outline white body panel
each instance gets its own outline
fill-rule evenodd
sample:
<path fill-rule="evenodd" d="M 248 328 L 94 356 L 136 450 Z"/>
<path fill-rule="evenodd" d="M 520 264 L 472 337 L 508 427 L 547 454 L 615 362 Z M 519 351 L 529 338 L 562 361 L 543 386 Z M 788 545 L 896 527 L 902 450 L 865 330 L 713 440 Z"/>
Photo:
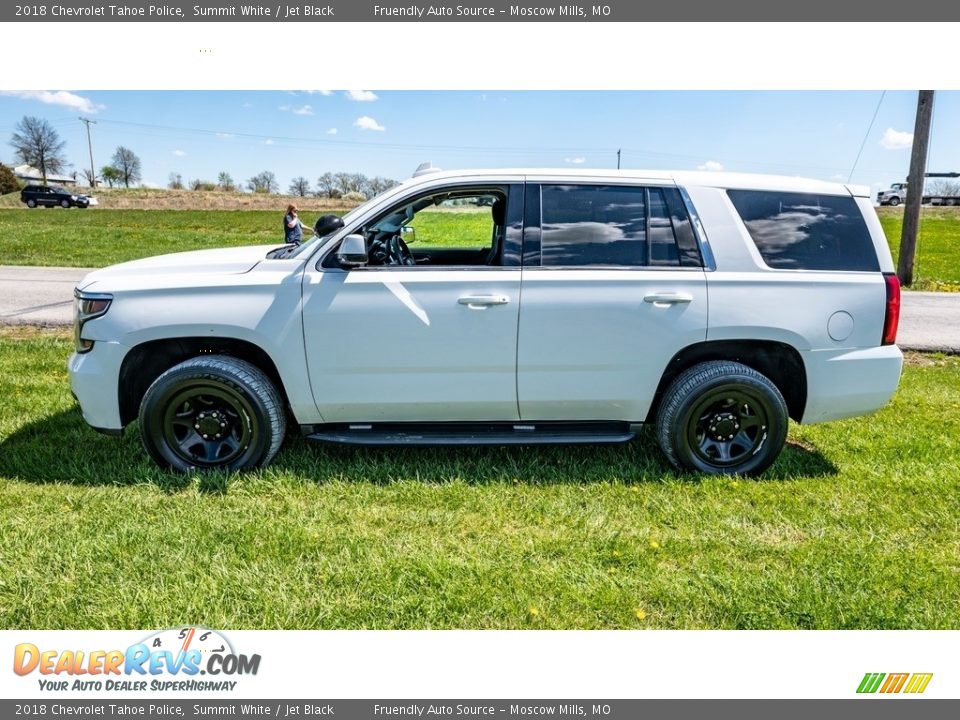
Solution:
<path fill-rule="evenodd" d="M 706 340 L 707 325 L 707 298 L 705 272 L 696 269 L 658 270 L 591 269 L 575 270 L 541 268 L 524 270 L 517 367 L 517 389 L 521 416 L 524 421 L 567 420 L 609 420 L 641 422 L 645 419 L 664 369 L 672 357 L 686 346 Z M 682 297 L 683 302 L 648 302 L 657 295 Z"/>
<path fill-rule="evenodd" d="M 108 313 L 85 324 L 83 338 L 95 341 L 93 351 L 70 358 L 71 383 L 88 422 L 98 428 L 120 429 L 118 380 L 124 356 L 140 343 L 171 338 L 232 338 L 255 344 L 274 361 L 295 418 L 303 425 L 334 422 L 443 421 L 645 420 L 655 391 L 670 360 L 685 347 L 709 341 L 771 341 L 787 344 L 802 356 L 807 393 L 803 422 L 816 422 L 869 412 L 883 405 L 896 389 L 902 358 L 895 346 L 880 347 L 886 291 L 881 273 L 814 272 L 767 268 L 726 193 L 731 188 L 853 196 L 866 220 L 883 273 L 894 269 L 885 239 L 865 189 L 799 178 L 655 171 L 499 170 L 428 174 L 402 184 L 347 215 L 345 228 L 290 259 L 266 259 L 267 246 L 176 254 L 128 263 L 92 273 L 79 286 L 84 291 L 114 296 Z M 319 262 L 339 240 L 388 208 L 424 191 L 465 184 L 542 181 L 678 186 L 688 196 L 706 265 L 705 269 L 415 268 L 320 269 Z M 644 299 L 652 293 L 689 295 L 688 302 L 659 305 Z M 505 302 L 476 308 L 459 300 L 471 296 L 503 297 Z"/>
<path fill-rule="evenodd" d="M 308 366 L 320 415 L 325 422 L 402 421 L 517 421 L 516 356 L 520 285 L 520 268 L 449 271 L 433 271 L 422 268 L 374 268 L 347 272 L 333 270 L 308 272 L 304 284 L 303 326 Z M 502 304 L 471 306 L 460 301 L 472 297 L 497 297 Z"/>

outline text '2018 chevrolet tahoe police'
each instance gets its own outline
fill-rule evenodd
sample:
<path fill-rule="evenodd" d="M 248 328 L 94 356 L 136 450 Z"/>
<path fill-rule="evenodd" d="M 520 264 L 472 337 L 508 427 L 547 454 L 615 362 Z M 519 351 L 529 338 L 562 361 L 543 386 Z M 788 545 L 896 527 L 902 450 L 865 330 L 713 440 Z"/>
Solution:
<path fill-rule="evenodd" d="M 359 445 L 520 444 L 628 441 L 643 424 L 653 424 L 664 455 L 676 468 L 707 473 L 760 473 L 775 460 L 786 439 L 788 420 L 813 423 L 870 413 L 887 403 L 898 385 L 903 357 L 895 344 L 900 295 L 888 247 L 866 188 L 803 179 L 711 173 L 487 170 L 470 172 L 425 172 L 340 217 L 322 216 L 313 239 L 298 247 L 248 247 L 173 254 L 114 266 L 88 274 L 76 290 L 76 352 L 68 362 L 72 386 L 88 424 L 112 434 L 138 419 L 144 447 L 158 464 L 175 469 L 255 467 L 271 461 L 292 422 L 310 439 Z"/>

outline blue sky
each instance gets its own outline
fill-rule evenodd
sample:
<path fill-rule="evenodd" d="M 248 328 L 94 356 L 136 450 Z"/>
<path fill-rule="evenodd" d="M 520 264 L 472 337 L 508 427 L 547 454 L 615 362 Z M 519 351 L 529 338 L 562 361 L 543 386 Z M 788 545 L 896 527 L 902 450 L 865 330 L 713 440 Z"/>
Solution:
<path fill-rule="evenodd" d="M 623 148 L 622 167 L 690 169 L 701 167 L 750 172 L 763 172 L 846 180 L 882 95 L 879 91 L 808 91 L 754 92 L 700 91 L 364 91 L 269 91 L 80 91 L 0 92 L 0 162 L 14 163 L 9 137 L 22 115 L 44 116 L 59 130 L 74 170 L 88 166 L 86 137 L 80 114 L 98 121 L 93 128 L 94 158 L 98 168 L 107 163 L 117 145 L 125 145 L 141 156 L 144 183 L 165 186 L 171 172 L 179 172 L 185 181 L 195 178 L 214 180 L 223 169 L 240 182 L 265 169 L 275 172 L 284 190 L 294 176 L 303 175 L 313 182 L 322 172 L 339 170 L 404 179 L 424 160 L 444 168 L 489 167 L 616 167 L 616 148 Z M 906 177 L 917 93 L 891 90 L 885 94 L 852 178 L 855 183 L 883 186 Z M 939 92 L 936 97 L 929 170 L 960 171 L 960 92 Z"/>

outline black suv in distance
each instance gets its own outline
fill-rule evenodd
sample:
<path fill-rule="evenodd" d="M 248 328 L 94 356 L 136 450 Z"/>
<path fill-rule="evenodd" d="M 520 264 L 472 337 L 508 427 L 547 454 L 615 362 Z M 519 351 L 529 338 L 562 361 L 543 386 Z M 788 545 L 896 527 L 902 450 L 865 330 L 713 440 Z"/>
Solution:
<path fill-rule="evenodd" d="M 22 189 L 20 198 L 28 207 L 33 208 L 41 205 L 48 207 L 59 206 L 65 208 L 73 207 L 86 208 L 90 206 L 90 198 L 84 195 L 75 194 L 65 188 L 58 186 L 28 185 Z"/>

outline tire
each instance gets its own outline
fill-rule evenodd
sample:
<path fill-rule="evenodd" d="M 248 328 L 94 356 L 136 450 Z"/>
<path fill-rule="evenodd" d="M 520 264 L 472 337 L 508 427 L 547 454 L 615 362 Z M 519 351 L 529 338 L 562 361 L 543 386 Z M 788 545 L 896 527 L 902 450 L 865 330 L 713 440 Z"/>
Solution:
<path fill-rule="evenodd" d="M 895 207 L 899 205 L 900 203 L 900 199 L 896 197 L 894 197 L 889 200 L 889 205 Z"/>
<path fill-rule="evenodd" d="M 36 208 L 37 204 L 35 200 L 29 198 L 26 202 L 28 208 Z"/>
<path fill-rule="evenodd" d="M 70 205 L 70 201 L 66 200 L 62 200 L 60 203 L 60 206 L 65 209 L 69 209 Z"/>
<path fill-rule="evenodd" d="M 260 369 L 246 361 L 227 356 L 204 356 L 184 361 L 160 375 L 147 390 L 141 403 L 139 417 L 142 443 L 152 459 L 160 466 L 182 472 L 197 470 L 238 470 L 267 465 L 278 451 L 284 437 L 286 424 L 285 409 L 276 387 Z"/>
<path fill-rule="evenodd" d="M 669 462 L 679 470 L 721 475 L 759 475 L 771 465 L 779 454 L 786 440 L 788 421 L 787 406 L 778 388 L 766 376 L 742 364 L 730 361 L 709 361 L 694 366 L 681 373 L 669 386 L 659 407 L 656 420 L 656 432 L 660 447 Z"/>

